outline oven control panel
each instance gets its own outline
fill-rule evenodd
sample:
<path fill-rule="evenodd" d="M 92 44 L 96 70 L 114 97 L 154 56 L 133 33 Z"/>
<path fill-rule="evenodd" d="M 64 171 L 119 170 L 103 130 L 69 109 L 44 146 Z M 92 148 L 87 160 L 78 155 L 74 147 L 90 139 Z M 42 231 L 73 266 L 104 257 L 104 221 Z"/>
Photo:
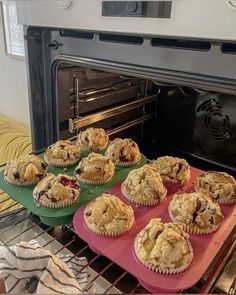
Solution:
<path fill-rule="evenodd" d="M 160 18 L 170 18 L 171 14 L 171 11 L 172 1 L 103 1 L 102 4 L 102 16 L 127 17 L 139 17 Z"/>

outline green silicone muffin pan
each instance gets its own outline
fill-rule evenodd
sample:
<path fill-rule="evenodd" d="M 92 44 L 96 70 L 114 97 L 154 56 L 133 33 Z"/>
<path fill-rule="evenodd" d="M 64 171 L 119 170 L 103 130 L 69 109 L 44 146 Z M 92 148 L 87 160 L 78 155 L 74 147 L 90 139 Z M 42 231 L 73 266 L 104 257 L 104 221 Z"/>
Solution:
<path fill-rule="evenodd" d="M 34 214 L 40 217 L 41 220 L 44 224 L 52 226 L 53 225 L 63 225 L 70 222 L 73 214 L 79 206 L 92 199 L 98 195 L 104 192 L 116 183 L 126 178 L 129 172 L 134 169 L 142 166 L 147 163 L 146 157 L 142 155 L 140 162 L 134 166 L 125 168 L 117 167 L 114 174 L 113 178 L 106 184 L 97 186 L 85 184 L 79 182 L 81 189 L 80 198 L 73 204 L 67 207 L 61 208 L 48 208 L 41 206 L 37 207 L 32 197 L 32 193 L 34 186 L 25 187 L 21 187 L 17 186 L 7 183 L 4 177 L 4 171 L 0 171 L 0 188 L 4 191 L 15 200 L 20 203 Z M 57 174 L 61 173 L 71 175 L 73 176 L 76 165 L 64 169 L 50 166 L 48 167 L 48 173 L 52 173 Z"/>

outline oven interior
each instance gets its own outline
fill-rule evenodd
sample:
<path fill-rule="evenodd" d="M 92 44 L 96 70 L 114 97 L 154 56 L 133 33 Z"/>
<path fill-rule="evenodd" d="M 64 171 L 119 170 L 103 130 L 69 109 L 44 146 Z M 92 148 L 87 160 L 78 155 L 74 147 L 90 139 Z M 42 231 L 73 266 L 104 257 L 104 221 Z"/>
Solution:
<path fill-rule="evenodd" d="M 63 64 L 58 68 L 57 77 L 57 90 L 58 132 L 57 138 L 63 139 L 71 137 L 90 126 L 96 126 L 104 128 L 112 139 L 116 137 L 130 137 L 137 141 L 142 152 L 150 159 L 166 154 L 177 155 L 185 157 L 194 165 L 213 169 L 218 166 L 225 170 L 231 170 L 231 173 L 235 173 L 236 161 L 236 118 L 235 114 L 236 106 L 236 100 L 234 95 L 218 93 L 201 89 L 167 84 L 155 81 L 117 74 L 87 67 L 81 67 Z"/>

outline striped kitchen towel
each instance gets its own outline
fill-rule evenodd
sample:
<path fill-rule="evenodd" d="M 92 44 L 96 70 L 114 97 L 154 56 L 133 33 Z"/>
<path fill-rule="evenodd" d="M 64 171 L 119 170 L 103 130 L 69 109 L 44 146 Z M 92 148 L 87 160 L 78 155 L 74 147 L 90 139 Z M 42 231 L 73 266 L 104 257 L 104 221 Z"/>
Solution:
<path fill-rule="evenodd" d="M 3 279 L 5 283 L 7 293 L 15 294 L 19 293 L 52 294 L 75 294 L 82 293 L 88 284 L 89 274 L 86 267 L 87 263 L 87 259 L 84 257 L 75 257 L 72 255 L 61 255 L 55 256 L 49 251 L 40 246 L 36 239 L 29 242 L 23 242 L 7 248 L 5 245 L 0 245 L 0 279 Z"/>

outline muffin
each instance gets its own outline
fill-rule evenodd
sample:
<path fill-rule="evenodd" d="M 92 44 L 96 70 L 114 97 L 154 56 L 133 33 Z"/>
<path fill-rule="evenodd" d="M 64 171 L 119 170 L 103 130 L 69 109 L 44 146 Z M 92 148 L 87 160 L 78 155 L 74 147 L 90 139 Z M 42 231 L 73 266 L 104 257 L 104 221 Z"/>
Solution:
<path fill-rule="evenodd" d="M 44 154 L 44 158 L 46 162 L 50 165 L 58 167 L 65 167 L 73 165 L 79 161 L 80 157 L 80 150 L 78 146 L 74 145 L 71 141 L 67 140 L 60 140 L 58 141 L 47 148 Z"/>
<path fill-rule="evenodd" d="M 52 208 L 59 208 L 68 206 L 75 202 L 78 198 L 80 193 L 80 186 L 76 183 L 76 178 L 64 174 L 60 174 L 56 175 L 50 173 L 39 182 L 33 191 L 33 195 L 35 202 L 37 206 L 42 206 Z"/>
<path fill-rule="evenodd" d="M 151 206 L 156 205 L 164 200 L 166 196 L 167 191 L 162 182 L 162 180 L 158 172 L 149 165 L 145 165 L 140 168 L 130 171 L 126 179 L 122 184 L 121 189 L 122 193 L 127 200 L 138 205 Z"/>
<path fill-rule="evenodd" d="M 174 195 L 168 207 L 169 215 L 172 221 L 177 223 L 181 225 L 183 229 L 190 233 L 203 234 L 214 232 L 219 226 L 224 216 L 222 215 L 221 210 L 219 205 L 215 203 L 207 196 L 201 193 L 197 192 L 191 193 L 185 193 L 177 195 L 177 194 Z"/>
<path fill-rule="evenodd" d="M 85 183 L 89 184 L 98 185 L 106 183 L 111 180 L 112 176 L 113 178 L 115 168 L 113 163 L 108 157 L 92 152 L 86 157 L 82 159 L 78 165 L 75 170 L 75 175 L 78 180 Z"/>
<path fill-rule="evenodd" d="M 20 186 L 24 186 L 31 185 L 36 183 L 47 174 L 47 167 L 48 165 L 39 157 L 35 155 L 26 155 L 18 158 L 7 163 L 4 173 L 6 181 L 9 183 Z"/>
<path fill-rule="evenodd" d="M 89 128 L 88 128 L 84 131 L 80 131 L 78 135 L 77 142 L 76 142 L 82 151 L 92 151 L 96 152 L 105 150 L 108 144 L 109 139 L 105 132 L 105 130 L 101 128 L 95 128 L 91 127 Z"/>
<path fill-rule="evenodd" d="M 152 161 L 150 165 L 154 167 L 160 174 L 162 178 L 164 183 L 172 183 L 182 185 L 184 185 L 189 181 L 190 177 L 190 167 L 186 160 L 180 158 L 168 156 L 163 156 L 165 157 L 160 157 L 153 161 Z"/>
<path fill-rule="evenodd" d="M 122 166 L 126 167 L 131 166 L 136 164 L 140 161 L 141 157 L 141 152 L 140 154 L 139 148 L 136 142 L 135 142 L 131 139 L 127 139 L 115 138 L 109 145 L 106 151 L 105 155 L 111 159 L 117 167 L 118 166 Z"/>
<path fill-rule="evenodd" d="M 115 195 L 104 193 L 91 202 L 87 205 L 84 211 L 84 219 L 87 226 L 90 230 L 98 234 L 106 236 L 117 236 L 122 234 L 130 230 L 134 222 L 134 212 L 131 206 L 127 205 L 123 202 Z"/>
<path fill-rule="evenodd" d="M 197 177 L 194 184 L 196 192 L 200 192 L 206 194 L 215 202 L 222 204 L 232 203 L 236 201 L 236 181 L 233 177 L 226 173 L 222 172 L 209 171 L 202 174 Z"/>
<path fill-rule="evenodd" d="M 135 253 L 139 261 L 146 267 L 151 270 L 164 274 L 174 274 L 179 273 L 185 270 L 190 264 L 193 258 L 193 252 L 192 247 L 190 243 L 188 234 L 184 232 L 181 226 L 177 224 L 173 223 L 162 223 L 160 218 L 154 218 L 138 233 L 135 239 L 134 244 Z"/>

